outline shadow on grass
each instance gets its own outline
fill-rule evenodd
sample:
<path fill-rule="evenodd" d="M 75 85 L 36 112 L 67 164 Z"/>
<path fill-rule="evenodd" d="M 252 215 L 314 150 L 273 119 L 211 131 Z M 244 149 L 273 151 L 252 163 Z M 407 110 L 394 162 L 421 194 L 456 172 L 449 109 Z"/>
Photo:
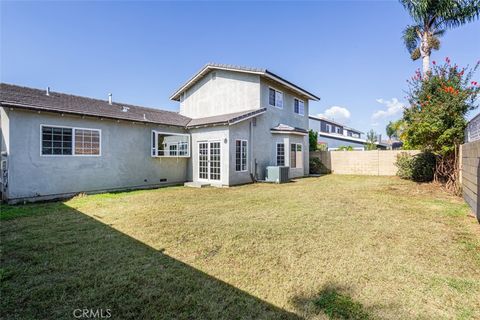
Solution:
<path fill-rule="evenodd" d="M 175 259 L 124 234 L 61 203 L 54 203 L 40 206 L 41 215 L 30 215 L 17 212 L 22 217 L 3 220 L 0 226 L 1 246 L 1 288 L 0 314 L 7 319 L 71 319 L 75 309 L 79 309 L 110 310 L 112 319 L 300 319 L 296 315 L 279 308 Z"/>
<path fill-rule="evenodd" d="M 323 313 L 331 319 L 352 320 L 368 320 L 375 319 L 365 307 L 360 303 L 352 299 L 348 294 L 345 289 L 335 285 L 329 284 L 324 287 L 315 297 L 295 297 L 292 302 L 300 309 L 306 310 L 310 317 L 311 316 Z"/>

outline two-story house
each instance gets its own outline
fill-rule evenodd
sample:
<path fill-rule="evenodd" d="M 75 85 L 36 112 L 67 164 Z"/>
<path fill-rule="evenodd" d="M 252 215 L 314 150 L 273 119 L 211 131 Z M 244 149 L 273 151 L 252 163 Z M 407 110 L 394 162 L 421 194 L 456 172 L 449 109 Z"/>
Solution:
<path fill-rule="evenodd" d="M 291 178 L 308 175 L 308 110 L 309 100 L 320 100 L 317 96 L 265 69 L 256 69 L 214 64 L 208 64 L 178 89 L 170 98 L 180 104 L 178 113 L 115 102 L 110 94 L 109 100 L 101 100 L 30 88 L 1 83 L 0 98 L 1 157 L 1 186 L 2 198 L 11 202 L 67 197 L 80 192 L 92 192 L 153 187 L 186 182 L 216 186 L 231 186 L 265 179 L 266 166 L 288 166 Z"/>
<path fill-rule="evenodd" d="M 336 150 L 341 147 L 351 147 L 355 150 L 365 150 L 366 141 L 363 137 L 363 132 L 349 127 L 340 123 L 324 117 L 309 115 L 309 129 L 310 129 L 318 133 L 318 144 L 322 144 L 326 145 L 329 151 Z"/>

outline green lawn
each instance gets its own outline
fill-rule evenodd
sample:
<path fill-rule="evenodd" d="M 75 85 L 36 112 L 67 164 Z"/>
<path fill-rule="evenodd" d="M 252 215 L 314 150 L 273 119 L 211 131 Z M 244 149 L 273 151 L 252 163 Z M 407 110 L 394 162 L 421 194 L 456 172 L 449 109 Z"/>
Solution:
<path fill-rule="evenodd" d="M 72 319 L 74 309 L 111 309 L 112 319 L 183 318 L 240 319 L 480 319 L 480 228 L 461 199 L 449 196 L 432 185 L 419 185 L 393 177 L 329 176 L 301 179 L 285 185 L 258 184 L 224 189 L 192 189 L 181 187 L 77 197 L 65 202 L 1 207 L 1 317 L 5 319 Z"/>

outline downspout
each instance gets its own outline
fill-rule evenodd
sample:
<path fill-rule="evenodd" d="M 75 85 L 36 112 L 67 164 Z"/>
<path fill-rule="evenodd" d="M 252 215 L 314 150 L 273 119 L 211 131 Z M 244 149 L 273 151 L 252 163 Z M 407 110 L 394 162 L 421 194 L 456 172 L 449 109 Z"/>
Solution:
<path fill-rule="evenodd" d="M 253 134 L 253 122 L 255 118 L 250 119 L 249 128 L 249 136 L 250 146 L 249 144 L 250 150 L 250 177 L 252 181 L 253 182 L 257 182 L 256 175 L 256 160 L 254 157 L 254 151 L 253 153 L 254 148 L 253 143 L 254 143 Z"/>

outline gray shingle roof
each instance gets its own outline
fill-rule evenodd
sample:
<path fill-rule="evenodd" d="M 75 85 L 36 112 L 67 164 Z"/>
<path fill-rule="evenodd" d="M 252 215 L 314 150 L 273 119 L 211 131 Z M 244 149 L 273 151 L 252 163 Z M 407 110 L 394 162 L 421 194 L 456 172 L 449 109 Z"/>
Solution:
<path fill-rule="evenodd" d="M 271 131 L 276 132 L 287 132 L 304 134 L 308 134 L 308 131 L 304 129 L 296 127 L 294 127 L 284 124 L 280 124 L 273 128 L 271 128 Z"/>
<path fill-rule="evenodd" d="M 114 102 L 110 105 L 107 100 L 101 100 L 61 93 L 52 92 L 47 96 L 45 90 L 36 89 L 8 84 L 0 83 L 0 102 L 2 106 L 9 106 L 37 110 L 57 112 L 90 116 L 95 116 L 114 119 L 135 121 L 184 127 L 192 120 L 175 112 Z"/>
<path fill-rule="evenodd" d="M 203 118 L 193 119 L 188 123 L 187 127 L 189 128 L 201 126 L 216 125 L 220 125 L 231 124 L 239 122 L 248 118 L 256 116 L 261 114 L 265 112 L 266 108 L 256 109 L 239 112 L 221 115 L 208 117 Z"/>

